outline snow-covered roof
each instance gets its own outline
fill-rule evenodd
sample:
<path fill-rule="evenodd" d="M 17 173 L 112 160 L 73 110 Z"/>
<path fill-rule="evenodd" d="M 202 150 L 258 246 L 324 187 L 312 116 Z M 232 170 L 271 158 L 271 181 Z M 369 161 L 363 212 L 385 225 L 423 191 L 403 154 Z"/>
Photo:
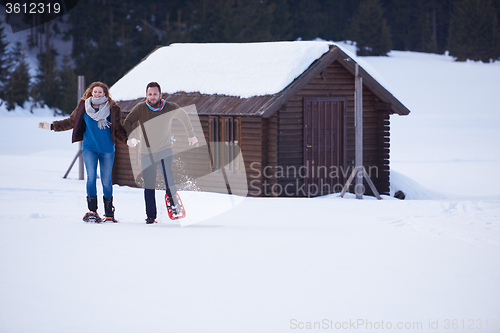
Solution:
<path fill-rule="evenodd" d="M 280 92 L 299 76 L 316 60 L 329 50 L 333 42 L 317 41 L 297 41 L 291 42 L 241 43 L 181 44 L 174 44 L 157 49 L 112 86 L 110 92 L 113 98 L 118 101 L 145 97 L 145 86 L 152 81 L 159 82 L 163 93 L 190 92 L 199 92 L 203 94 L 215 94 L 240 97 L 244 98 L 274 94 Z"/>
<path fill-rule="evenodd" d="M 231 43 L 175 44 L 158 48 L 125 75 L 110 88 L 111 96 L 117 101 L 131 101 L 145 97 L 145 88 L 149 82 L 155 81 L 159 83 L 164 94 L 175 94 L 180 92 L 210 95 L 222 95 L 247 99 L 256 96 L 267 96 L 279 94 L 306 71 L 316 61 L 330 51 L 332 46 L 341 51 L 340 60 L 354 73 L 354 66 L 356 62 L 363 71 L 360 75 L 368 79 L 364 84 L 373 89 L 380 97 L 391 105 L 392 111 L 401 114 L 408 114 L 409 110 L 399 101 L 381 75 L 367 63 L 343 45 L 328 41 L 294 41 L 292 42 Z M 274 110 L 252 110 L 259 114 L 269 116 Z"/>

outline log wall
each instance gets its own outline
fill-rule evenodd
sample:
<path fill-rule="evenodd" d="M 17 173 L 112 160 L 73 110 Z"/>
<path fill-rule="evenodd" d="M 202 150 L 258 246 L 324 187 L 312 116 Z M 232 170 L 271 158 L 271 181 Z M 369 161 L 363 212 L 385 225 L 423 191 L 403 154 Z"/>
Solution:
<path fill-rule="evenodd" d="M 350 174 L 354 165 L 355 153 L 354 108 L 354 76 L 337 62 L 334 62 L 316 77 L 282 107 L 278 112 L 278 167 L 282 170 L 297 170 L 304 164 L 303 137 L 303 103 L 304 97 L 333 97 L 346 98 L 344 126 L 342 136 L 344 150 L 341 155 L 343 160 L 338 167 L 342 175 L 341 179 L 342 185 Z M 364 165 L 367 171 L 372 174 L 372 180 L 381 194 L 389 194 L 389 110 L 388 105 L 381 102 L 365 87 L 363 94 Z M 303 195 L 303 177 L 285 177 L 291 175 L 290 172 L 277 180 L 283 196 L 288 196 L 283 190 L 286 186 L 290 192 Z M 367 194 L 372 194 L 366 183 Z"/>

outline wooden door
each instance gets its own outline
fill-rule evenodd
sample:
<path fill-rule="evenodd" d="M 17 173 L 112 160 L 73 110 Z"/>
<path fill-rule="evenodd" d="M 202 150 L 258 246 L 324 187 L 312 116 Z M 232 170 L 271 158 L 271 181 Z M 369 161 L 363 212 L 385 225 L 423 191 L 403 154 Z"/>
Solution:
<path fill-rule="evenodd" d="M 344 151 L 343 144 L 343 117 L 345 106 L 345 100 L 337 98 L 317 97 L 304 98 L 304 166 L 307 174 L 304 180 L 304 185 L 307 196 L 312 196 L 323 195 L 341 191 L 343 156 Z"/>

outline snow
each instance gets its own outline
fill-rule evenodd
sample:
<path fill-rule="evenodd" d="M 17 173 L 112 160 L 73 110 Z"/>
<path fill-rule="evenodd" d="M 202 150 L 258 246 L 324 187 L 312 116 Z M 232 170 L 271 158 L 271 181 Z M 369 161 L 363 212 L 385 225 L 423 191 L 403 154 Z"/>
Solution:
<path fill-rule="evenodd" d="M 327 51 L 332 43 L 321 41 L 297 41 L 293 42 L 249 43 L 174 44 L 160 48 L 151 54 L 119 80 L 110 88 L 110 92 L 115 100 L 131 100 L 145 96 L 145 86 L 151 81 L 155 81 L 159 83 L 164 93 L 173 93 L 181 91 L 234 96 L 245 98 L 276 93 L 281 91 Z"/>
<path fill-rule="evenodd" d="M 0 332 L 285 332 L 334 329 L 342 326 L 366 332 L 389 329 L 400 331 L 464 332 L 471 323 L 482 332 L 498 332 L 500 317 L 500 214 L 499 143 L 500 107 L 498 92 L 499 63 L 454 62 L 450 56 L 393 51 L 386 57 L 369 57 L 362 59 L 381 74 L 412 112 L 407 116 L 391 116 L 391 191 L 403 190 L 407 195 L 406 201 L 385 196 L 379 201 L 371 197 L 356 201 L 350 193 L 343 200 L 335 194 L 318 198 L 235 198 L 227 195 L 199 192 L 181 192 L 189 219 L 197 218 L 196 223 L 183 227 L 167 218 L 166 210 L 159 209 L 158 225 L 146 225 L 142 189 L 114 186 L 117 224 L 86 224 L 80 221 L 86 210 L 84 181 L 77 180 L 77 169 L 72 170 L 67 180 L 62 178 L 77 151 L 77 145 L 71 145 L 71 132 L 55 133 L 38 129 L 37 121 L 58 119 L 44 113 L 9 112 L 0 107 L 0 115 L 3 125 L 0 150 L 0 175 Z M 161 209 L 162 193 L 157 192 L 158 205 Z M 211 81 L 198 83 L 209 87 Z M 398 324 L 408 328 L 396 330 Z"/>

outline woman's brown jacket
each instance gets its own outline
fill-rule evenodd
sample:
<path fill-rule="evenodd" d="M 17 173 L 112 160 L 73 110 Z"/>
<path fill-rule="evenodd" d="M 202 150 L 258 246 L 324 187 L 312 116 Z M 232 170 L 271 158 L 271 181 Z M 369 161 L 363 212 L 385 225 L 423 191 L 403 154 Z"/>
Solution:
<path fill-rule="evenodd" d="M 84 120 L 85 108 L 85 101 L 81 100 L 75 110 L 71 114 L 69 118 L 58 121 L 54 121 L 51 125 L 51 130 L 58 131 L 64 131 L 73 129 L 72 138 L 72 143 L 84 140 L 83 139 L 83 134 L 87 128 Z M 121 123 L 121 108 L 114 102 L 110 107 L 110 127 L 111 137 L 114 143 L 121 142 L 126 143 L 127 137 L 126 132 Z"/>

